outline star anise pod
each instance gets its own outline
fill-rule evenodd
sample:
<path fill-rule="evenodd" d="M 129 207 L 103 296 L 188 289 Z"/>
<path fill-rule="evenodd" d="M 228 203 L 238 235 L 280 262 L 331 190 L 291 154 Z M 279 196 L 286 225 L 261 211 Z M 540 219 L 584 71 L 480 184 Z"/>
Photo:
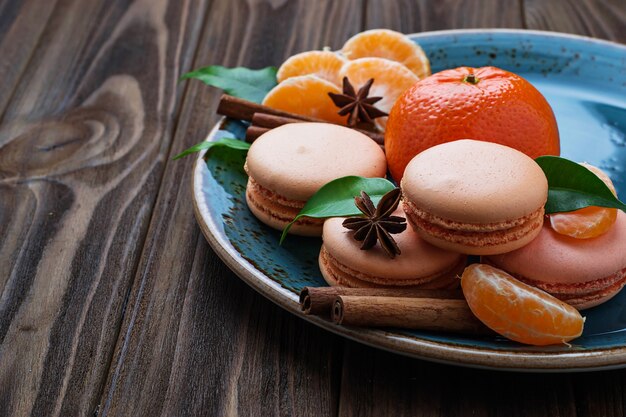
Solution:
<path fill-rule="evenodd" d="M 369 79 L 356 93 L 354 88 L 346 76 L 343 79 L 343 94 L 328 93 L 335 105 L 340 108 L 337 114 L 344 116 L 349 114 L 348 121 L 348 126 L 354 127 L 360 122 L 372 124 L 374 119 L 379 117 L 388 116 L 387 113 L 375 107 L 374 104 L 383 98 L 381 97 L 368 97 L 369 91 L 375 79 Z"/>
<path fill-rule="evenodd" d="M 351 230 L 355 230 L 353 237 L 358 241 L 363 241 L 360 249 L 365 250 L 372 248 L 378 240 L 380 245 L 389 257 L 393 259 L 397 255 L 401 254 L 401 251 L 391 234 L 401 233 L 407 226 L 405 217 L 395 216 L 391 215 L 396 209 L 400 201 L 401 195 L 401 189 L 395 188 L 384 195 L 377 206 L 375 208 L 368 194 L 362 191 L 360 197 L 355 197 L 355 203 L 358 209 L 362 212 L 364 216 L 350 217 L 343 221 L 342 225 Z"/>

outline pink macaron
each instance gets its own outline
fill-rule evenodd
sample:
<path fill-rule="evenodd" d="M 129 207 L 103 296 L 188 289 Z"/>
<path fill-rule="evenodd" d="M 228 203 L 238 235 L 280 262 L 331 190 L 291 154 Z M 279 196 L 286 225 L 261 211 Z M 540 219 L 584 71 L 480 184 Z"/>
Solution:
<path fill-rule="evenodd" d="M 598 305 L 608 300 L 618 293 L 626 283 L 626 213 L 619 211 L 616 222 L 610 230 L 601 236 L 590 239 L 577 239 L 558 234 L 546 222 L 537 238 L 522 248 L 505 254 L 483 257 L 483 261 L 506 271 L 522 281 L 542 289 L 580 310 Z"/>
<path fill-rule="evenodd" d="M 402 232 L 392 235 L 402 253 L 391 259 L 378 244 L 368 250 L 360 250 L 361 243 L 353 238 L 354 232 L 341 225 L 345 218 L 330 218 L 324 223 L 322 239 L 323 243 L 319 258 L 319 265 L 323 276 L 329 285 L 359 288 L 393 287 L 435 289 L 456 288 L 459 284 L 458 276 L 463 270 L 466 264 L 466 256 L 435 247 L 420 238 L 418 234 L 409 227 Z M 394 215 L 404 216 L 403 211 L 397 210 Z"/>

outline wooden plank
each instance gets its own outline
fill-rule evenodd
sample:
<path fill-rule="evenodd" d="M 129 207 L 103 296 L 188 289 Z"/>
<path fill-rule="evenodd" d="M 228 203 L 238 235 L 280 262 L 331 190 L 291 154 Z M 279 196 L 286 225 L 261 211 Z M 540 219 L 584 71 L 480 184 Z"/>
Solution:
<path fill-rule="evenodd" d="M 0 415 L 92 415 L 99 399 L 119 329 L 127 295 L 133 279 L 161 177 L 182 89 L 177 86 L 177 77 L 188 68 L 205 8 L 205 1 L 102 1 L 58 0 L 35 51 L 8 106 L 0 134 L 0 362 Z"/>
<path fill-rule="evenodd" d="M 555 417 L 577 416 L 569 374 L 549 374 L 543 375 L 488 371 L 436 364 L 412 359 L 376 350 L 352 342 L 346 343 L 342 379 L 342 392 L 339 416 L 433 416 L 464 416 L 485 417 L 489 416 L 516 417 Z"/>
<path fill-rule="evenodd" d="M 406 33 L 451 29 L 503 27 L 518 28 L 523 27 L 520 4 L 516 1 L 484 0 L 443 0 L 439 1 L 421 0 L 368 0 L 365 24 L 366 28 L 387 28 Z"/>
<path fill-rule="evenodd" d="M 626 3 L 622 0 L 591 0 L 569 1 L 564 0 L 558 1 L 524 0 L 523 5 L 526 27 L 531 29 L 557 31 L 589 36 L 626 43 Z"/>
<path fill-rule="evenodd" d="M 110 374 L 101 402 L 100 416 L 112 416 L 134 414 L 155 416 L 190 415 L 331 415 L 336 414 L 342 340 L 287 313 L 255 293 L 228 270 L 208 247 L 194 220 L 190 187 L 193 157 L 168 163 L 136 280 L 130 298 Z M 215 63 L 256 67 L 276 65 L 293 53 L 329 45 L 339 47 L 360 25 L 359 3 L 355 1 L 217 1 L 212 4 L 194 67 Z M 203 138 L 217 119 L 213 113 L 220 93 L 192 80 L 180 117 L 171 156 Z"/>
<path fill-rule="evenodd" d="M 616 416 L 621 416 L 626 415 L 626 401 L 624 388 L 626 385 L 626 370 L 616 370 L 572 375 L 572 388 L 575 400 L 576 413 L 577 417 Z"/>
<path fill-rule="evenodd" d="M 0 115 L 3 113 L 23 72 L 26 67 L 46 25 L 48 19 L 57 2 L 53 0 L 46 1 L 30 0 L 17 1 L 13 0 L 0 1 L 0 57 L 0 80 Z"/>

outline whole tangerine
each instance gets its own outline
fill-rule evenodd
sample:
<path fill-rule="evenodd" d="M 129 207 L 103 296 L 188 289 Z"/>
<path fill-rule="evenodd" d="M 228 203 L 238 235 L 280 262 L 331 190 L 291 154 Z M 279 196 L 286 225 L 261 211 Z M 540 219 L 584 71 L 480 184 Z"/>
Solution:
<path fill-rule="evenodd" d="M 400 181 L 407 163 L 416 155 L 426 149 L 439 144 L 460 139 L 473 139 L 499 143 L 516 149 L 533 158 L 543 155 L 560 155 L 559 135 L 555 116 L 545 97 L 529 82 L 516 74 L 494 67 L 471 68 L 459 67 L 434 74 L 418 82 L 401 95 L 390 111 L 385 133 L 385 150 L 390 171 L 396 181 Z"/>

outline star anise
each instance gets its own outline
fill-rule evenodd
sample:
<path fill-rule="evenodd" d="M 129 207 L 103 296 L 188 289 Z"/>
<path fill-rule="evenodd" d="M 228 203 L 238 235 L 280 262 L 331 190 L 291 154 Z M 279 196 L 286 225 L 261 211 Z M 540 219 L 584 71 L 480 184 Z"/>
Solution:
<path fill-rule="evenodd" d="M 335 105 L 341 109 L 337 113 L 342 116 L 349 115 L 348 120 L 348 126 L 354 127 L 360 122 L 372 124 L 374 119 L 379 117 L 388 116 L 387 113 L 375 107 L 374 104 L 383 98 L 381 97 L 368 97 L 369 91 L 375 79 L 369 79 L 356 93 L 354 88 L 346 76 L 343 79 L 343 94 L 328 93 Z"/>
<path fill-rule="evenodd" d="M 350 217 L 343 221 L 343 226 L 351 230 L 355 230 L 353 237 L 358 241 L 363 241 L 360 249 L 365 250 L 372 248 L 378 240 L 380 245 L 389 257 L 393 259 L 397 255 L 401 254 L 401 251 L 391 234 L 401 233 L 407 226 L 405 217 L 395 216 L 391 215 L 396 209 L 400 201 L 401 195 L 401 191 L 398 187 L 384 194 L 376 208 L 368 194 L 362 191 L 360 197 L 355 197 L 355 203 L 357 207 L 365 216 Z"/>

